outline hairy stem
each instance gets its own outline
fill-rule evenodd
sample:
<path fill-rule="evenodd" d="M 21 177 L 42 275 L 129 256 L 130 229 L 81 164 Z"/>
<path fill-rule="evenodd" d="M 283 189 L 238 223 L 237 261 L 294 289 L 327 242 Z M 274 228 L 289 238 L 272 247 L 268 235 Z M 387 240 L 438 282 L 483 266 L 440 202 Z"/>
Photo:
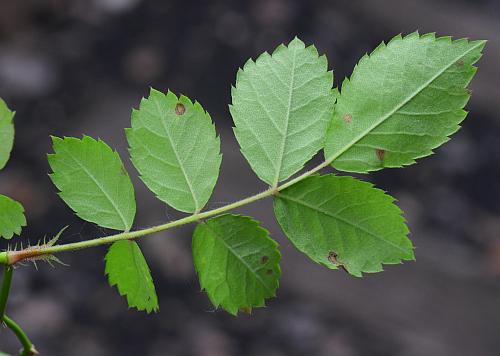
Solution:
<path fill-rule="evenodd" d="M 20 356 L 33 356 L 38 354 L 38 353 L 34 346 L 26 334 L 18 324 L 6 315 L 4 315 L 2 319 L 8 328 L 12 330 L 19 340 L 23 347 L 20 352 Z"/>
<path fill-rule="evenodd" d="M 280 191 L 293 185 L 299 182 L 327 166 L 338 157 L 334 157 L 329 159 L 312 169 L 302 174 L 278 187 L 269 189 L 257 194 L 221 207 L 211 210 L 194 214 L 174 221 L 144 229 L 116 234 L 104 237 L 73 243 L 64 244 L 52 246 L 46 246 L 42 245 L 16 251 L 8 251 L 0 252 L 0 264 L 12 265 L 27 259 L 35 259 L 42 256 L 51 255 L 58 253 L 93 247 L 111 243 L 122 240 L 131 240 L 175 227 L 184 225 L 217 215 L 271 196 L 276 194 Z"/>

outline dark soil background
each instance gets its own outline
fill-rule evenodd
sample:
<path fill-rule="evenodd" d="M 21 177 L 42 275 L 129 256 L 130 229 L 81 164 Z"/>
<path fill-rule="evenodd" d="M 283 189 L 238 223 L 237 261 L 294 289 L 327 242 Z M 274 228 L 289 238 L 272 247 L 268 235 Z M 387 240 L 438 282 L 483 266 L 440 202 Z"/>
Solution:
<path fill-rule="evenodd" d="M 221 175 L 209 208 L 247 196 L 264 188 L 240 153 L 232 133 L 228 105 L 236 71 L 246 60 L 297 36 L 327 54 L 337 84 L 350 74 L 357 60 L 383 40 L 416 30 L 489 41 L 474 84 L 469 116 L 460 132 L 435 154 L 406 169 L 387 170 L 364 177 L 395 196 L 406 213 L 418 261 L 387 267 L 385 272 L 358 279 L 314 264 L 295 250 L 280 231 L 272 214 L 270 200 L 240 210 L 261 220 L 281 245 L 283 275 L 277 299 L 270 300 L 267 307 L 235 318 L 213 308 L 200 288 L 193 270 L 190 252 L 190 236 L 193 226 L 171 230 L 140 241 L 156 282 L 162 312 L 153 315 L 127 310 L 126 302 L 106 282 L 103 259 L 106 248 L 97 248 L 59 256 L 72 267 L 39 265 L 38 272 L 31 264 L 17 269 L 8 311 L 27 330 L 43 356 L 164 355 L 224 356 L 229 355 L 311 355 L 500 356 L 500 86 L 500 2 L 494 0 L 287 1 L 283 0 L 231 1 L 51 0 L 0 0 L 0 94 L 16 112 L 17 135 L 11 162 L 0 174 L 0 191 L 24 203 L 29 223 L 20 240 L 33 242 L 70 224 L 61 242 L 74 242 L 108 233 L 75 217 L 59 198 L 47 175 L 49 169 L 44 155 L 51 151 L 49 135 L 90 135 L 104 139 L 126 159 L 127 153 L 123 128 L 129 126 L 130 112 L 152 86 L 163 91 L 168 88 L 197 100 L 211 113 L 221 137 L 224 156 Z M 144 227 L 181 216 L 155 199 L 126 160 L 137 187 L 138 213 L 135 227 Z M 0 349 L 14 353 L 19 344 L 8 330 L 1 328 Z"/>

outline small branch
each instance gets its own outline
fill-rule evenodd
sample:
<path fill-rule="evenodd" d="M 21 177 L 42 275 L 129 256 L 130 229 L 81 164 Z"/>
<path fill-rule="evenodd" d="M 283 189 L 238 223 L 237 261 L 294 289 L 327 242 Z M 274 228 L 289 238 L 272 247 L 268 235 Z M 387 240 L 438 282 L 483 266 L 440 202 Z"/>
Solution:
<path fill-rule="evenodd" d="M 136 231 L 126 232 L 104 237 L 73 243 L 51 246 L 36 246 L 17 251 L 8 251 L 0 252 L 0 263 L 4 263 L 10 265 L 26 260 L 35 260 L 40 257 L 57 253 L 64 252 L 93 247 L 106 244 L 110 244 L 122 240 L 131 240 L 175 227 L 199 221 L 199 220 L 213 216 L 259 200 L 272 195 L 276 192 L 276 189 L 270 189 L 255 195 L 219 208 L 208 211 L 195 214 L 164 224 Z"/>
<path fill-rule="evenodd" d="M 23 347 L 23 348 L 20 352 L 20 356 L 31 356 L 38 355 L 38 352 L 26 334 L 18 324 L 6 315 L 4 315 L 2 320 L 8 328 L 12 330 L 19 340 Z"/>
<path fill-rule="evenodd" d="M 131 240 L 175 227 L 184 225 L 217 215 L 277 194 L 282 190 L 287 188 L 299 182 L 331 164 L 336 158 L 342 154 L 342 152 L 331 158 L 330 158 L 314 168 L 277 187 L 269 189 L 257 194 L 221 207 L 211 210 L 195 214 L 173 221 L 163 224 L 140 230 L 132 231 L 84 241 L 53 246 L 36 246 L 17 251 L 8 251 L 0 252 L 0 264 L 12 265 L 25 260 L 35 260 L 44 256 L 51 255 L 58 253 L 88 248 L 112 243 L 122 240 Z"/>

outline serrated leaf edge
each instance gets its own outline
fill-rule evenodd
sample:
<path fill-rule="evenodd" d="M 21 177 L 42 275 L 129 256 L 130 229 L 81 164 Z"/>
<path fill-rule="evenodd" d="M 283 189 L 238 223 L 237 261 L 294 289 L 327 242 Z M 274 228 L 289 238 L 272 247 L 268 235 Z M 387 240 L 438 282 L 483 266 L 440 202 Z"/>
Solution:
<path fill-rule="evenodd" d="M 79 138 L 65 136 L 62 138 L 50 135 L 52 141 L 54 153 L 47 155 L 49 163 L 53 160 L 58 153 L 56 151 L 56 144 L 73 141 L 74 143 L 84 144 L 86 139 L 94 143 L 98 143 L 103 144 L 104 149 L 112 153 L 115 158 L 120 162 L 124 171 L 130 180 L 130 177 L 124 166 L 120 156 L 117 151 L 111 148 L 106 142 L 99 138 L 97 140 L 90 136 L 86 135 L 82 135 L 82 139 L 77 139 Z M 114 201 L 107 192 L 95 178 L 73 155 L 70 151 L 64 150 L 79 167 L 83 169 L 83 170 L 105 196 L 122 221 L 123 225 L 123 231 L 128 232 L 133 224 L 135 217 L 131 220 L 130 227 L 123 214 Z M 54 172 L 48 175 L 59 190 L 58 195 L 64 200 L 61 195 L 63 193 L 56 184 L 52 177 L 58 173 Z M 85 218 L 81 217 L 79 213 L 75 211 L 76 215 L 85 220 Z M 60 144 L 59 147 L 63 147 Z"/>
<path fill-rule="evenodd" d="M 199 101 L 195 100 L 193 101 L 188 97 L 182 94 L 177 95 L 172 90 L 168 89 L 166 94 L 152 87 L 150 87 L 149 97 L 142 98 L 138 109 L 132 109 L 132 121 L 137 116 L 141 108 L 143 101 L 150 100 L 151 95 L 160 95 L 164 97 L 171 95 L 175 97 L 178 102 L 186 100 L 193 109 L 200 112 L 204 116 L 208 118 L 215 134 L 215 140 L 218 147 L 218 159 L 219 171 L 222 158 L 222 154 L 220 151 L 220 136 L 217 135 L 214 122 L 209 112 L 205 110 Z M 153 192 L 158 199 L 180 211 L 191 213 L 197 213 L 201 211 L 206 204 L 206 203 L 202 205 L 198 200 L 197 196 L 194 192 L 193 186 L 187 174 L 171 137 L 167 129 L 163 124 L 165 133 L 166 133 L 179 167 L 183 175 L 185 181 L 188 186 L 191 196 L 195 205 L 195 211 L 187 211 L 171 204 L 154 192 Z M 124 129 L 127 136 L 133 129 L 132 127 Z M 139 175 L 142 181 L 147 185 L 142 178 L 144 175 L 139 172 Z M 129 153 L 131 154 L 132 151 L 129 143 Z M 212 187 L 212 192 L 215 187 Z M 136 167 L 138 171 L 140 170 Z"/>
<path fill-rule="evenodd" d="M 210 219 L 202 222 L 203 226 L 209 229 L 215 237 L 216 236 L 231 253 L 239 261 L 252 273 L 269 294 L 261 298 L 252 306 L 240 306 L 239 309 L 251 308 L 257 306 L 265 307 L 266 303 L 266 299 L 276 297 L 276 292 L 279 287 L 279 279 L 281 275 L 281 270 L 279 262 L 281 259 L 281 254 L 278 248 L 279 244 L 270 236 L 270 232 L 261 225 L 260 222 L 248 216 L 239 214 L 231 214 L 229 213 L 216 216 L 215 218 L 226 216 L 232 216 L 234 217 L 243 218 L 254 226 L 256 230 L 259 230 L 265 233 L 264 239 L 272 243 L 274 250 L 278 257 L 278 262 L 276 265 L 277 276 L 276 274 L 276 288 L 274 291 L 270 290 L 259 275 L 254 270 L 250 268 L 246 262 L 239 257 L 211 227 L 209 227 L 207 223 Z M 208 295 L 213 305 L 217 308 L 222 306 L 226 311 L 235 316 L 237 315 L 238 311 L 234 312 L 226 308 L 220 303 L 215 302 L 210 296 L 205 286 L 203 286 L 200 279 L 200 286 Z M 200 272 L 195 264 L 195 269 L 198 276 Z"/>
<path fill-rule="evenodd" d="M 145 311 L 149 314 L 152 312 L 159 312 L 160 308 L 157 302 L 156 306 L 152 308 L 144 307 L 146 308 L 141 308 L 134 303 L 132 303 L 128 294 L 121 289 L 117 281 L 112 281 L 108 270 L 106 267 L 107 266 L 108 256 L 111 246 L 110 247 L 104 259 L 106 263 L 105 265 L 105 274 L 108 278 L 108 282 L 111 287 L 116 287 L 119 295 L 126 298 L 129 308 L 134 308 L 140 311 Z M 144 258 L 148 273 L 151 278 L 150 282 L 152 283 L 155 294 L 156 296 L 156 289 L 154 285 L 154 282 L 151 275 L 151 271 L 147 262 Z M 139 246 L 136 241 L 128 241 L 128 242 L 136 244 L 141 254 L 143 254 Z M 134 259 L 135 267 L 140 270 L 137 266 L 136 260 L 134 255 Z"/>
<path fill-rule="evenodd" d="M 305 50 L 312 51 L 317 58 L 319 62 L 324 61 L 326 66 L 325 74 L 332 76 L 332 86 L 333 84 L 333 70 L 328 70 L 328 62 L 325 54 L 319 55 L 317 48 L 313 45 L 305 46 L 305 43 L 296 36 L 289 42 L 288 46 L 282 43 L 275 48 L 271 55 L 268 51 L 265 51 L 258 56 L 255 61 L 251 58 L 246 61 L 242 68 L 239 68 L 237 72 L 235 85 L 231 87 L 231 96 L 233 96 L 235 91 L 238 89 L 238 83 L 241 79 L 241 76 L 248 70 L 250 66 L 256 66 L 262 61 L 264 57 L 271 57 L 284 50 L 293 50 L 295 61 L 297 50 Z M 278 161 L 279 167 L 274 167 L 276 170 L 276 176 L 272 182 L 267 182 L 273 187 L 277 187 L 279 182 L 286 180 L 288 178 L 280 178 L 281 171 L 281 167 L 283 163 L 285 146 L 288 135 L 288 126 L 291 107 L 290 102 L 293 90 L 293 85 L 294 75 L 292 75 L 291 83 L 289 91 L 289 100 L 287 110 L 288 110 L 285 130 L 282 134 L 281 152 L 281 156 Z M 331 92 L 320 97 L 331 97 L 332 103 L 332 115 L 333 113 L 333 109 L 336 99 L 336 92 L 330 91 Z M 252 160 L 248 159 L 246 150 L 240 146 L 240 151 L 252 167 L 253 168 Z M 233 104 L 229 104 L 229 108 L 232 113 L 234 105 Z M 266 153 L 266 158 L 272 163 L 274 162 Z M 233 132 L 237 133 L 238 127 L 233 127 Z M 323 142 L 326 138 L 326 132 L 323 139 Z M 315 155 L 313 154 L 308 158 L 310 159 Z M 295 173 L 305 166 L 304 165 L 295 172 Z M 325 126 L 328 128 L 329 123 Z M 294 65 L 293 71 L 295 71 L 295 67 Z M 322 148 L 320 147 L 316 153 Z"/>
<path fill-rule="evenodd" d="M 365 54 L 354 67 L 353 73 L 350 79 L 346 77 L 342 83 L 342 87 L 338 98 L 340 98 L 345 87 L 349 85 L 351 81 L 356 75 L 356 70 L 359 65 L 366 61 L 372 56 L 381 50 L 386 48 L 396 41 L 416 37 L 423 39 L 430 37 L 437 41 L 448 41 L 453 44 L 466 41 L 475 45 L 473 46 L 452 61 L 446 66 L 435 74 L 431 79 L 418 88 L 400 104 L 395 108 L 385 115 L 363 132 L 352 140 L 348 145 L 331 157 L 325 157 L 325 161 L 334 162 L 334 160 L 353 147 L 359 141 L 365 137 L 370 132 L 380 125 L 392 116 L 399 110 L 407 104 L 434 81 L 459 60 L 474 50 L 484 46 L 486 42 L 485 40 L 468 41 L 467 39 L 462 39 L 452 40 L 451 36 L 435 37 L 435 33 L 429 33 L 421 35 L 416 31 L 403 37 L 401 34 L 394 36 L 387 44 L 383 41 L 369 54 Z M 457 130 L 448 134 L 448 137 L 442 143 L 430 148 L 431 152 L 421 154 L 414 158 L 413 163 L 416 159 L 423 158 L 435 152 L 431 151 L 446 142 L 453 133 L 459 130 L 460 126 L 458 125 Z M 368 173 L 365 171 L 359 172 L 353 171 L 355 173 Z M 329 137 L 330 126 L 326 136 Z M 405 166 L 412 163 L 408 163 L 401 166 Z M 377 169 L 371 169 L 367 171 L 372 171 Z M 466 84 L 464 88 L 468 85 Z"/>
<path fill-rule="evenodd" d="M 389 195 L 386 191 L 376 187 L 373 183 L 355 178 L 351 176 L 340 176 L 332 173 L 330 174 L 320 175 L 316 174 L 304 179 L 301 183 L 309 179 L 319 179 L 331 176 L 343 178 L 349 178 L 362 184 L 376 192 L 382 196 L 396 209 L 399 218 L 405 227 L 405 237 L 411 242 L 411 241 L 408 237 L 409 231 L 406 218 L 404 217 L 403 212 L 395 202 L 398 201 L 393 196 Z M 277 194 L 276 199 L 281 199 L 288 200 L 333 218 L 341 221 L 372 236 L 385 243 L 389 243 L 387 241 L 379 236 L 344 219 L 341 219 L 328 213 L 326 213 L 308 204 L 305 204 L 297 199 L 292 198 L 282 193 L 287 191 L 286 189 Z M 415 261 L 414 251 L 415 247 L 411 244 L 411 256 L 398 258 L 398 260 L 390 261 L 383 261 L 378 264 L 379 268 L 378 270 L 370 271 L 361 271 L 359 274 L 351 270 L 347 265 L 343 265 L 350 274 L 356 277 L 362 277 L 364 273 L 376 273 L 384 270 L 382 266 L 387 265 L 401 264 L 404 261 Z M 298 249 L 314 262 L 331 269 L 337 269 L 337 266 L 333 265 L 326 265 L 310 258 L 306 253 L 299 249 Z M 392 243 L 389 244 L 407 255 L 407 251 Z M 295 247 L 295 244 L 292 239 L 289 239 L 292 243 Z"/>

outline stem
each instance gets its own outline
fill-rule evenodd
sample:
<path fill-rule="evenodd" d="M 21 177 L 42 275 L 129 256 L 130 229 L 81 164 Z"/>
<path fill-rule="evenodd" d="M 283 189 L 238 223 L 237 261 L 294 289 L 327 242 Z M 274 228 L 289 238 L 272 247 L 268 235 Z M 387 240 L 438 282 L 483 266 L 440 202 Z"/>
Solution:
<path fill-rule="evenodd" d="M 38 353 L 34 346 L 28 337 L 18 324 L 6 315 L 4 315 L 2 319 L 8 328 L 12 330 L 22 344 L 23 348 L 20 353 L 20 356 L 33 356 L 38 354 Z"/>
<path fill-rule="evenodd" d="M 14 267 L 6 265 L 4 270 L 3 279 L 2 285 L 0 291 L 0 320 L 1 320 L 5 313 L 7 303 L 9 295 L 12 280 Z"/>
<path fill-rule="evenodd" d="M 0 264 L 12 265 L 21 261 L 47 255 L 99 246 L 122 240 L 131 240 L 175 227 L 184 225 L 223 213 L 277 194 L 282 190 L 287 188 L 299 182 L 331 164 L 340 154 L 338 154 L 334 157 L 330 158 L 314 168 L 275 188 L 271 188 L 257 194 L 221 207 L 211 210 L 195 214 L 173 221 L 141 230 L 131 231 L 85 241 L 52 246 L 46 246 L 42 245 L 17 251 L 8 251 L 0 252 Z"/>
<path fill-rule="evenodd" d="M 20 326 L 6 315 L 5 314 L 6 307 L 9 295 L 14 270 L 13 266 L 7 265 L 5 267 L 2 284 L 0 291 L 0 318 L 6 325 L 6 326 L 12 330 L 19 340 L 23 347 L 20 353 L 21 356 L 31 356 L 39 354 L 25 333 Z"/>

